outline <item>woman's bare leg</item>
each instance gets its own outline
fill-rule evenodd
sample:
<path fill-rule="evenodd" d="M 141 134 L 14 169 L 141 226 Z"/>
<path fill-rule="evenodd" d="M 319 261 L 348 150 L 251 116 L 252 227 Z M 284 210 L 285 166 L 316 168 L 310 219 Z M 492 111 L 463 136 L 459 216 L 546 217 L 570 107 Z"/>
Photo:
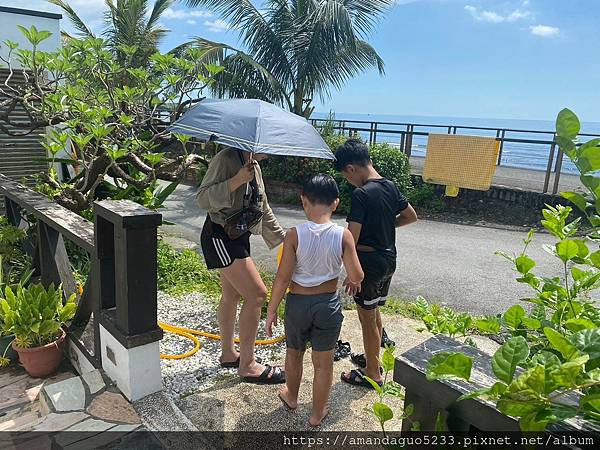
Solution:
<path fill-rule="evenodd" d="M 236 259 L 229 267 L 222 269 L 221 273 L 244 300 L 239 318 L 240 340 L 240 364 L 238 370 L 239 376 L 259 376 L 263 371 L 265 367 L 255 362 L 254 352 L 256 336 L 260 318 L 261 307 L 266 300 L 268 293 L 258 271 L 251 258 L 249 257 L 244 259 Z"/>
<path fill-rule="evenodd" d="M 221 342 L 222 352 L 220 362 L 235 362 L 239 356 L 234 344 L 234 333 L 237 314 L 237 307 L 240 300 L 240 295 L 222 273 L 221 277 L 222 294 L 218 309 L 218 319 L 221 338 Z"/>

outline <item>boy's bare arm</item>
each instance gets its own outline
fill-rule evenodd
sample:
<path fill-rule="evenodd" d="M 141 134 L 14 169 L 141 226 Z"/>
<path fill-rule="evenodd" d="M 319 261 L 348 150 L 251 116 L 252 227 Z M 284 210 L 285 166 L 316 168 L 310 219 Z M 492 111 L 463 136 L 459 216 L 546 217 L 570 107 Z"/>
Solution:
<path fill-rule="evenodd" d="M 276 312 L 277 309 L 284 296 L 286 291 L 289 287 L 296 263 L 297 234 L 295 228 L 291 228 L 286 234 L 283 244 L 283 251 L 281 261 L 272 288 L 272 294 L 268 309 L 271 312 Z"/>
<path fill-rule="evenodd" d="M 416 222 L 418 219 L 417 215 L 413 207 L 409 203 L 408 206 L 396 216 L 395 225 L 397 227 L 404 226 Z"/>
<path fill-rule="evenodd" d="M 354 241 L 355 246 L 357 244 L 359 239 L 362 227 L 362 224 L 357 222 L 349 222 L 348 225 L 348 229 L 350 232 Z"/>
<path fill-rule="evenodd" d="M 356 284 L 361 283 L 364 277 L 364 274 L 357 254 L 355 241 L 352 232 L 346 229 L 343 236 L 343 254 L 342 258 L 347 275 L 347 281 Z"/>

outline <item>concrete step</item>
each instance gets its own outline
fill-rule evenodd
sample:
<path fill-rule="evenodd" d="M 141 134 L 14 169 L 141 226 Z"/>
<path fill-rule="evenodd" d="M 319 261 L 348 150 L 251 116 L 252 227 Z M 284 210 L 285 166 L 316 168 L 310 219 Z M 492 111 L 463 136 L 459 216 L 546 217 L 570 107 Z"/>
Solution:
<path fill-rule="evenodd" d="M 5 402 L 5 416 L 0 418 L 0 431 L 12 431 L 25 432 L 15 434 L 13 442 L 17 447 L 28 448 L 95 448 L 115 442 L 132 439 L 128 435 L 135 430 L 145 430 L 138 415 L 133 407 L 119 391 L 112 385 L 101 371 L 97 370 L 77 376 L 72 373 L 64 373 L 48 379 L 32 379 L 20 368 L 16 366 L 0 371 L 0 400 L 10 395 L 15 395 L 12 403 Z M 54 432 L 46 436 L 47 442 L 37 442 L 41 437 L 39 433 L 29 433 L 35 431 Z M 157 447 L 155 438 L 150 435 L 146 437 L 153 442 L 153 448 Z"/>

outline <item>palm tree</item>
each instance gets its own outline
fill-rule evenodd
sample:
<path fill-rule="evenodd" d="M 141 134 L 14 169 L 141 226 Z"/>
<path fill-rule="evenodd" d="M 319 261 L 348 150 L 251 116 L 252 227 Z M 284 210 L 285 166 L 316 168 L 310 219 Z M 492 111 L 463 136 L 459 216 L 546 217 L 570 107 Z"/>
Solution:
<path fill-rule="evenodd" d="M 251 0 L 185 0 L 190 7 L 201 5 L 214 9 L 240 33 L 247 55 L 226 45 L 198 38 L 195 43 L 221 60 L 226 69 L 217 78 L 217 82 L 211 86 L 217 95 L 235 97 L 254 97 L 280 104 L 297 114 L 309 117 L 313 110 L 312 102 L 315 95 L 325 99 L 330 93 L 331 88 L 340 88 L 351 78 L 371 68 L 376 68 L 382 75 L 384 71 L 383 60 L 365 39 L 374 28 L 382 14 L 393 5 L 395 0 L 266 0 L 263 8 L 257 8 Z"/>
<path fill-rule="evenodd" d="M 159 26 L 158 21 L 161 16 L 176 0 L 156 0 L 150 11 L 148 0 L 105 0 L 107 11 L 104 18 L 105 26 L 102 34 L 106 39 L 109 47 L 114 54 L 118 62 L 122 64 L 126 62 L 132 67 L 145 67 L 150 56 L 158 50 L 158 46 L 161 40 L 169 30 Z M 63 0 L 47 0 L 53 4 L 60 7 L 65 13 L 81 37 L 96 37 L 90 29 L 81 19 L 71 6 Z M 133 55 L 128 54 L 126 47 L 137 47 Z"/>

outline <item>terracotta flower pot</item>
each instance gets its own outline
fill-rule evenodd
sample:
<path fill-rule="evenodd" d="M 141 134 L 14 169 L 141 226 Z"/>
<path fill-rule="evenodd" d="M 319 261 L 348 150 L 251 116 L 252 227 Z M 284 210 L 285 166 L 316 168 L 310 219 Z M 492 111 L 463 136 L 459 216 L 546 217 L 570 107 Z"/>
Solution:
<path fill-rule="evenodd" d="M 55 341 L 40 347 L 26 348 L 17 347 L 16 342 L 12 343 L 13 349 L 19 354 L 19 360 L 29 375 L 33 377 L 45 377 L 55 372 L 58 368 L 63 357 L 63 351 L 66 334 L 63 329 L 61 336 Z"/>

